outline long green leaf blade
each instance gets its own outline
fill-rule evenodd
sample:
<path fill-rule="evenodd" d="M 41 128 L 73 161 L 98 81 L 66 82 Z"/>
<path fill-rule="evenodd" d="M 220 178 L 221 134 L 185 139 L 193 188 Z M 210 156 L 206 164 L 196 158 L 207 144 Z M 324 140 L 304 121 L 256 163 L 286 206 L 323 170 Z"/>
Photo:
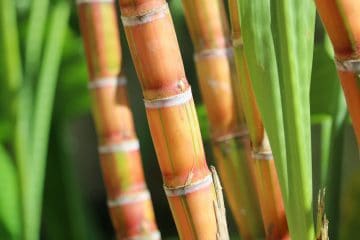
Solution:
<path fill-rule="evenodd" d="M 274 156 L 285 205 L 286 205 L 288 196 L 287 169 L 286 157 L 285 140 L 283 129 L 282 105 L 281 101 L 280 88 L 278 81 L 278 73 L 276 65 L 275 51 L 272 41 L 270 3 L 269 1 L 255 1 L 239 0 L 241 22 L 244 44 L 244 48 L 248 64 L 255 95 L 264 124 L 266 130 L 269 136 L 271 146 Z"/>
<path fill-rule="evenodd" d="M 44 35 L 47 17 L 48 10 L 49 0 L 32 0 L 29 21 L 27 31 L 25 47 L 25 76 L 27 79 L 27 81 L 32 81 L 35 76 L 35 74 L 38 70 L 41 57 Z"/>
<path fill-rule="evenodd" d="M 313 239 L 314 233 L 314 229 L 312 205 L 312 169 L 311 156 L 310 101 L 309 97 L 310 91 L 311 72 L 313 47 L 315 16 L 315 9 L 313 3 L 301 0 L 291 1 L 277 0 L 272 2 L 271 8 L 272 16 L 272 34 L 273 34 L 279 72 L 279 78 L 283 108 L 284 130 L 286 142 L 289 184 L 289 207 L 292 211 L 292 215 L 297 217 L 287 216 L 295 221 L 288 225 L 294 239 Z"/>
<path fill-rule="evenodd" d="M 3 49 L 2 57 L 5 58 L 5 76 L 2 80 L 4 81 L 4 86 L 14 94 L 18 89 L 21 83 L 22 73 L 20 53 L 18 34 L 18 29 L 17 24 L 15 2 L 12 0 L 2 0 L 0 3 L 0 28 L 2 32 L 0 36 L 1 36 L 1 43 L 3 44 L 2 51 Z"/>
<path fill-rule="evenodd" d="M 39 234 L 41 214 L 43 184 L 45 172 L 46 161 L 48 141 L 54 96 L 56 85 L 56 81 L 58 78 L 58 72 L 61 60 L 63 45 L 63 41 L 65 37 L 70 11 L 70 6 L 68 2 L 60 2 L 54 6 L 50 16 L 49 32 L 47 36 L 43 60 L 41 66 L 40 75 L 35 98 L 35 103 L 33 119 L 34 126 L 32 144 L 33 153 L 31 158 L 32 162 L 30 170 L 31 172 L 31 183 L 32 189 L 29 206 L 29 219 L 27 219 L 26 232 L 27 239 L 35 240 L 39 238 Z"/>
<path fill-rule="evenodd" d="M 275 158 L 276 165 L 284 197 L 289 227 L 292 239 L 314 239 L 314 229 L 312 207 L 312 181 L 310 115 L 310 103 L 309 96 L 312 59 L 315 9 L 311 1 L 290 1 L 280 0 L 272 1 L 268 0 L 252 1 L 239 0 L 241 13 L 241 24 L 244 42 L 244 46 L 256 98 L 259 107 Z"/>

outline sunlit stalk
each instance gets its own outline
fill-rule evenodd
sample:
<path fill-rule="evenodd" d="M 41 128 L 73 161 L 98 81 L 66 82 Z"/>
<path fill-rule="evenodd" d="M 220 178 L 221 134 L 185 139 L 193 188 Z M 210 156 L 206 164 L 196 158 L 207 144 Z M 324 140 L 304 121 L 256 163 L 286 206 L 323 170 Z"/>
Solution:
<path fill-rule="evenodd" d="M 78 1 L 78 11 L 86 55 L 89 75 L 89 87 L 93 101 L 93 113 L 98 137 L 100 161 L 107 194 L 109 211 L 116 234 L 116 239 L 161 239 L 160 234 L 157 228 L 150 196 L 144 178 L 138 140 L 135 132 L 133 120 L 127 97 L 126 84 L 126 78 L 120 74 L 121 64 L 121 52 L 115 4 L 113 1 L 100 2 L 94 1 Z"/>
<path fill-rule="evenodd" d="M 235 77 L 234 71 L 233 54 L 230 45 L 230 35 L 224 7 L 223 3 L 218 0 L 183 0 L 184 11 L 187 23 L 195 49 L 194 57 L 200 88 L 204 103 L 208 113 L 211 131 L 212 146 L 216 162 L 219 168 L 220 176 L 224 184 L 225 192 L 240 233 L 243 239 L 255 239 L 264 238 L 265 236 L 258 199 L 255 180 L 254 163 L 251 158 L 249 136 L 242 113 L 241 106 L 236 107 L 231 85 L 232 77 Z"/>
<path fill-rule="evenodd" d="M 224 209 L 221 203 L 221 191 L 214 180 L 207 166 L 197 118 L 193 100 L 191 90 L 186 78 L 173 24 L 166 1 L 162 0 L 119 0 L 122 19 L 134 64 L 142 87 L 148 121 L 164 182 L 164 187 L 175 221 L 177 229 L 181 239 L 228 239 Z"/>

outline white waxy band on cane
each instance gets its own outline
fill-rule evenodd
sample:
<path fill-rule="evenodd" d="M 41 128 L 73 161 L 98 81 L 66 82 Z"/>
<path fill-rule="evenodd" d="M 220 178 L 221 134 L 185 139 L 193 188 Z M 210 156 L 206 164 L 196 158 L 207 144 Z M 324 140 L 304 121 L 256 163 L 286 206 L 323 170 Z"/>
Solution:
<path fill-rule="evenodd" d="M 195 61 L 201 59 L 206 58 L 217 57 L 230 56 L 234 53 L 233 52 L 232 48 L 218 48 L 216 49 L 209 49 L 203 50 L 194 54 L 194 57 Z"/>
<path fill-rule="evenodd" d="M 216 139 L 213 140 L 216 142 L 225 142 L 229 140 L 231 140 L 237 138 L 244 138 L 249 136 L 249 133 L 247 129 L 244 129 L 244 130 L 231 134 L 224 135 L 216 138 Z"/>
<path fill-rule="evenodd" d="M 94 89 L 107 87 L 122 86 L 126 85 L 127 81 L 128 80 L 124 77 L 107 77 L 103 78 L 99 78 L 88 83 L 88 88 L 90 89 Z"/>
<path fill-rule="evenodd" d="M 273 156 L 272 152 L 254 152 L 253 150 L 252 154 L 252 158 L 255 160 L 273 160 Z"/>
<path fill-rule="evenodd" d="M 212 176 L 210 175 L 209 175 L 204 178 L 196 182 L 192 183 L 188 185 L 177 187 L 172 188 L 172 187 L 163 186 L 165 191 L 166 196 L 170 197 L 177 196 L 183 196 L 199 190 L 204 188 L 212 184 L 213 182 Z"/>
<path fill-rule="evenodd" d="M 97 3 L 112 3 L 115 1 L 113 0 L 76 0 L 76 4 L 84 4 L 88 3 L 86 4 Z"/>
<path fill-rule="evenodd" d="M 127 240 L 161 240 L 161 235 L 159 231 L 154 231 L 150 233 L 145 235 L 137 235 L 132 237 L 126 238 L 124 239 Z"/>
<path fill-rule="evenodd" d="M 146 190 L 141 192 L 129 194 L 124 194 L 119 197 L 115 199 L 109 199 L 107 202 L 108 207 L 112 208 L 114 207 L 126 205 L 139 202 L 142 202 L 150 199 L 150 195 L 149 191 Z"/>
<path fill-rule="evenodd" d="M 192 98 L 192 94 L 190 86 L 186 91 L 176 95 L 170 97 L 152 100 L 148 100 L 144 99 L 144 103 L 146 108 L 152 109 L 156 109 L 166 107 L 170 107 L 180 105 L 190 101 Z"/>
<path fill-rule="evenodd" d="M 235 47 L 242 47 L 243 45 L 243 39 L 241 38 L 235 38 L 237 39 L 232 39 L 232 45 Z"/>
<path fill-rule="evenodd" d="M 124 141 L 118 144 L 113 144 L 103 145 L 98 147 L 98 150 L 100 154 L 105 154 L 121 152 L 128 152 L 132 151 L 139 150 L 140 146 L 139 141 L 137 140 L 127 140 L 129 141 Z"/>
<path fill-rule="evenodd" d="M 347 72 L 360 73 L 360 59 L 355 59 L 343 60 L 339 60 L 335 59 L 335 63 L 338 70 L 340 71 Z"/>
<path fill-rule="evenodd" d="M 128 16 L 121 16 L 121 19 L 124 26 L 134 26 L 148 23 L 153 21 L 159 19 L 166 17 L 169 13 L 168 3 L 164 3 L 163 5 L 157 8 L 152 9 L 146 12 L 142 13 L 138 15 Z"/>

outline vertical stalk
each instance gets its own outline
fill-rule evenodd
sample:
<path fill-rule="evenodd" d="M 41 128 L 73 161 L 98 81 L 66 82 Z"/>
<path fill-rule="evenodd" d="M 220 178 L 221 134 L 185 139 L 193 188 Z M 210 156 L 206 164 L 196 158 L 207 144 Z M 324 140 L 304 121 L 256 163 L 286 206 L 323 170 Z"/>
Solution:
<path fill-rule="evenodd" d="M 120 74 L 121 66 L 121 51 L 115 5 L 114 1 L 83 1 L 78 2 L 78 11 L 85 49 L 90 80 L 89 87 L 92 97 L 93 113 L 98 137 L 100 161 L 107 194 L 109 211 L 116 234 L 116 239 L 160 239 L 161 237 L 156 225 L 151 199 L 144 178 L 138 140 L 135 132 L 132 114 L 128 101 L 126 87 L 126 78 Z"/>
<path fill-rule="evenodd" d="M 235 60 L 237 71 L 237 77 L 234 82 L 234 94 L 238 105 L 242 106 L 250 134 L 252 146 L 252 158 L 255 162 L 256 166 L 256 177 L 261 209 L 265 227 L 267 239 L 281 239 L 288 238 L 288 230 L 283 199 L 280 188 L 279 181 L 272 152 L 267 135 L 265 131 L 258 107 L 256 101 L 247 67 L 247 63 L 243 47 L 243 43 L 241 35 L 240 18 L 238 10 L 238 4 L 236 0 L 229 0 L 230 17 L 231 21 L 233 46 L 235 55 Z"/>
<path fill-rule="evenodd" d="M 240 233 L 243 239 L 255 239 L 264 238 L 265 234 L 262 220 L 256 188 L 255 177 L 255 165 L 251 158 L 249 137 L 242 111 L 241 106 L 236 106 L 232 90 L 231 84 L 234 71 L 233 54 L 230 45 L 230 34 L 223 3 L 218 0 L 183 0 L 184 11 L 187 23 L 195 49 L 195 53 L 194 57 L 198 76 L 201 93 L 208 113 L 211 130 L 212 145 L 216 162 L 219 168 L 221 178 L 225 187 L 225 192 Z"/>
<path fill-rule="evenodd" d="M 319 0 L 315 0 L 317 9 L 332 43 L 334 48 L 336 65 L 349 110 L 358 143 L 360 146 L 360 81 L 359 77 L 360 71 L 360 25 L 358 19 L 360 12 L 360 2 L 355 0 L 333 0 L 329 1 Z"/>
<path fill-rule="evenodd" d="M 228 239 L 224 210 L 221 203 L 221 198 L 218 183 L 214 180 L 207 166 L 193 99 L 190 87 L 187 82 L 174 28 L 168 7 L 165 0 L 119 0 L 122 16 L 122 20 L 136 70 L 142 86 L 147 116 L 152 137 L 163 177 L 164 187 L 175 221 L 181 239 Z"/>

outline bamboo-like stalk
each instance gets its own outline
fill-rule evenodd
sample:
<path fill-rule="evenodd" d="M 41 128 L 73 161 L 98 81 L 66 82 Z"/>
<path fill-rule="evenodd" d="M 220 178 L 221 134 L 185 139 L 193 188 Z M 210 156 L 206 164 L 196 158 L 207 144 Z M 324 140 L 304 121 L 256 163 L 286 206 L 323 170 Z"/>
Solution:
<path fill-rule="evenodd" d="M 224 208 L 221 202 L 221 190 L 209 171 L 206 161 L 193 99 L 190 87 L 186 79 L 180 52 L 170 13 L 165 0 L 119 0 L 122 16 L 122 20 L 132 56 L 139 79 L 141 83 L 149 125 L 163 178 L 165 191 L 174 217 L 177 229 L 181 239 L 228 239 Z"/>
<path fill-rule="evenodd" d="M 244 51 L 242 43 L 240 20 L 238 4 L 237 0 L 229 0 L 230 17 L 231 21 L 233 45 L 238 78 L 234 82 L 235 97 L 239 105 L 242 104 L 247 124 L 250 134 L 252 146 L 252 157 L 256 165 L 256 176 L 260 200 L 260 204 L 266 231 L 266 239 L 284 239 L 288 238 L 288 229 L 284 205 L 272 152 L 267 135 L 264 128 L 251 83 Z"/>
<path fill-rule="evenodd" d="M 145 183 L 139 148 L 139 143 L 135 132 L 133 120 L 127 97 L 126 86 L 126 79 L 123 75 L 119 76 L 121 67 L 121 52 L 115 3 L 111 1 L 102 2 L 92 1 L 78 1 L 78 11 L 85 49 L 90 80 L 89 85 L 93 101 L 93 113 L 98 137 L 100 158 L 104 181 L 107 193 L 109 211 L 116 234 L 116 239 L 137 239 L 141 238 L 152 239 L 161 239 L 160 234 L 157 228 L 149 192 Z"/>
<path fill-rule="evenodd" d="M 335 59 L 339 76 L 353 124 L 358 143 L 360 145 L 360 84 L 359 80 L 360 66 L 360 26 L 359 22 L 360 8 L 360 2 L 356 0 L 333 0 L 329 1 L 317 0 L 315 2 L 320 16 L 333 45 L 335 54 Z"/>
<path fill-rule="evenodd" d="M 224 184 L 226 196 L 241 235 L 243 239 L 259 239 L 265 237 L 265 233 L 260 210 L 255 181 L 255 165 L 251 158 L 249 137 L 242 111 L 241 106 L 236 106 L 231 86 L 232 79 L 235 75 L 232 51 L 230 41 L 230 34 L 223 3 L 218 0 L 183 0 L 184 11 L 187 23 L 195 49 L 194 56 L 199 83 L 204 103 L 208 113 L 211 130 L 212 145 L 215 159 L 219 168 L 220 176 Z"/>

